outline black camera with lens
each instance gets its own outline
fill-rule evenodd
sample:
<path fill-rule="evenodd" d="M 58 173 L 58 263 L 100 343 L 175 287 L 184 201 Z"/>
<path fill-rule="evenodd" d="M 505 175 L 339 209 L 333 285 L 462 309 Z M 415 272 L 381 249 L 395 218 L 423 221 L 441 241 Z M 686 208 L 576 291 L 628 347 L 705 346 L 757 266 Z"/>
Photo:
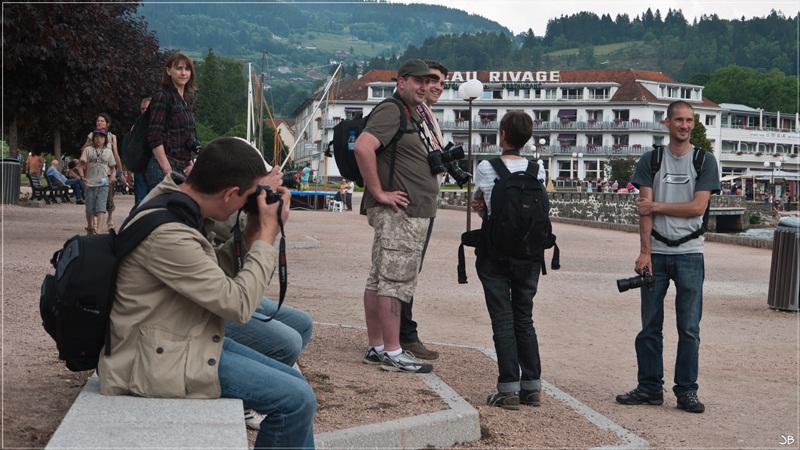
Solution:
<path fill-rule="evenodd" d="M 642 270 L 642 275 L 624 279 L 619 279 L 616 281 L 619 292 L 624 292 L 631 289 L 644 287 L 648 287 L 654 283 L 654 277 L 650 273 L 649 269 L 646 265 Z"/>
<path fill-rule="evenodd" d="M 184 144 L 185 148 L 191 151 L 196 154 L 198 154 L 202 151 L 203 147 L 199 140 L 194 137 L 191 137 L 186 140 Z"/>
<path fill-rule="evenodd" d="M 447 171 L 446 164 L 453 162 L 453 161 L 463 159 L 465 155 L 464 150 L 462 146 L 454 146 L 452 142 L 447 144 L 444 150 L 434 150 L 428 153 L 428 161 L 431 172 L 434 175 Z"/>
<path fill-rule="evenodd" d="M 266 185 L 258 185 L 256 191 L 248 197 L 245 204 L 242 209 L 246 213 L 258 214 L 259 212 L 257 202 L 257 198 L 261 191 L 266 191 L 266 203 L 269 204 L 275 203 L 281 199 L 281 194 L 277 192 L 272 191 L 270 187 Z"/>
<path fill-rule="evenodd" d="M 299 185 L 298 181 L 300 177 L 298 171 L 293 171 L 282 174 L 282 186 L 288 189 L 297 189 Z"/>

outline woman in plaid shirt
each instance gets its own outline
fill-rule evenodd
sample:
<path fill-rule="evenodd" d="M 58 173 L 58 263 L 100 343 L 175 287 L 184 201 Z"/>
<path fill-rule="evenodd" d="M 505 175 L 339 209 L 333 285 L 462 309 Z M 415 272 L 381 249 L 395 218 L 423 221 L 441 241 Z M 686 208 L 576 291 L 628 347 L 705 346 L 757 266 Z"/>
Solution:
<path fill-rule="evenodd" d="M 148 164 L 146 175 L 149 191 L 162 181 L 166 173 L 175 171 L 186 175 L 190 171 L 196 148 L 195 125 L 192 110 L 185 99 L 195 92 L 195 69 L 192 60 L 185 54 L 177 52 L 169 56 L 165 64 L 165 70 L 162 76 L 162 89 L 152 95 L 150 106 L 150 122 L 148 132 L 148 141 L 154 155 Z"/>

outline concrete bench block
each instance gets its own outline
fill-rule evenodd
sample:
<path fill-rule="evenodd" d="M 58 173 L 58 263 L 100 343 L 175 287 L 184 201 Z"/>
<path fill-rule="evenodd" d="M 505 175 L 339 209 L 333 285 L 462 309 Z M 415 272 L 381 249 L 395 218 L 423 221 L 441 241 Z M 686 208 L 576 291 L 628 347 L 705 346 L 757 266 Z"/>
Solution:
<path fill-rule="evenodd" d="M 46 449 L 87 448 L 115 449 L 120 448 L 191 448 L 196 449 L 209 448 L 248 449 L 248 443 L 241 399 L 158 399 L 129 396 L 105 396 L 100 394 L 99 379 L 95 373 L 89 380 L 48 444 Z"/>

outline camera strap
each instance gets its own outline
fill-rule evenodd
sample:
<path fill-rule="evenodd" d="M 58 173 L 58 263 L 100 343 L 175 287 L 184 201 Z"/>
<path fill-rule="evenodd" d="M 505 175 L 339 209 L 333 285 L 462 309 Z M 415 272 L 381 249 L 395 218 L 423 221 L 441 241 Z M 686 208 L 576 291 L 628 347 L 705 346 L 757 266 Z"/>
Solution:
<path fill-rule="evenodd" d="M 258 317 L 262 315 L 253 315 L 253 318 L 266 322 L 273 320 L 280 310 L 285 298 L 288 284 L 288 275 L 286 253 L 285 232 L 281 212 L 284 206 L 283 197 L 279 201 L 279 205 L 277 217 L 281 233 L 281 237 L 279 243 L 279 263 L 278 267 L 279 285 L 280 289 L 278 307 L 273 315 L 265 318 Z M 237 273 L 243 268 L 244 260 L 244 242 L 239 223 L 239 218 L 237 214 L 237 220 L 232 230 L 234 241 L 234 250 L 235 268 Z M 240 210 L 238 214 L 242 214 Z"/>

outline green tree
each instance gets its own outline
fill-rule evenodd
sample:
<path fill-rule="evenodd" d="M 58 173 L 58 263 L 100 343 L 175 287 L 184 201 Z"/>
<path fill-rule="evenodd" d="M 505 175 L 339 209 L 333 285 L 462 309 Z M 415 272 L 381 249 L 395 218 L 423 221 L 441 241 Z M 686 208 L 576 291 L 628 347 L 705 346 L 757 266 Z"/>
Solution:
<path fill-rule="evenodd" d="M 221 58 L 210 48 L 206 58 L 196 64 L 197 78 L 199 89 L 197 96 L 198 109 L 195 115 L 197 122 L 205 124 L 217 134 L 220 135 L 238 124 L 245 123 L 247 115 L 247 80 L 243 63 L 229 58 Z"/>
<path fill-rule="evenodd" d="M 605 165 L 606 175 L 609 180 L 616 180 L 622 183 L 632 180 L 637 160 L 634 158 L 629 157 L 625 158 L 615 158 Z"/>
<path fill-rule="evenodd" d="M 690 139 L 690 143 L 695 146 L 703 149 L 709 152 L 713 152 L 713 146 L 711 142 L 707 137 L 707 132 L 706 128 L 702 122 L 701 122 L 699 114 L 695 114 L 694 117 L 695 121 L 695 125 L 691 133 Z"/>

